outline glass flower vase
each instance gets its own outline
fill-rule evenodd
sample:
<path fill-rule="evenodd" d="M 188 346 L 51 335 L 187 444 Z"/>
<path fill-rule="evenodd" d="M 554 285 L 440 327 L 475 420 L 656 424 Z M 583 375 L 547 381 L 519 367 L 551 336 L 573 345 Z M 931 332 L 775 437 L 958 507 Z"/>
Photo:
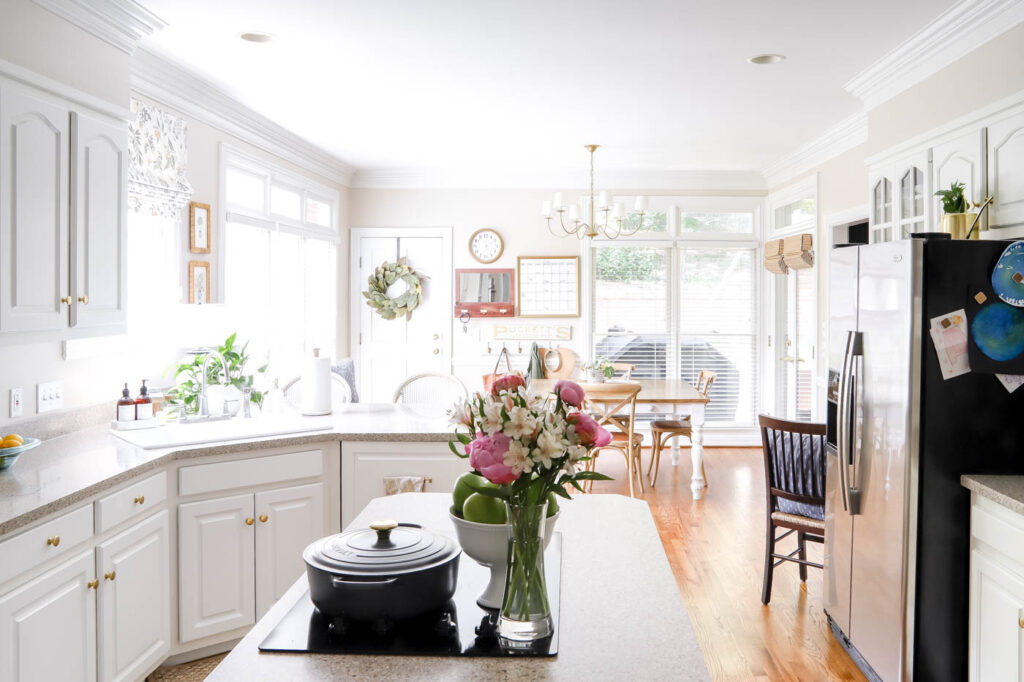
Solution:
<path fill-rule="evenodd" d="M 505 587 L 498 621 L 497 634 L 501 643 L 514 648 L 546 638 L 552 634 L 553 627 L 548 597 L 544 563 L 545 529 L 547 501 L 541 504 L 522 504 L 514 502 L 506 502 L 509 536 Z"/>

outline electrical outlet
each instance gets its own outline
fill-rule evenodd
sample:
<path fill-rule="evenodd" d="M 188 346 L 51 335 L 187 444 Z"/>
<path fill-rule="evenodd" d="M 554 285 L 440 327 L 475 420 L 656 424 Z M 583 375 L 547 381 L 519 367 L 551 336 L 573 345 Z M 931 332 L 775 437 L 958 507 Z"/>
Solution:
<path fill-rule="evenodd" d="M 58 409 L 62 407 L 63 401 L 63 380 L 55 381 L 37 384 L 37 412 L 41 413 Z"/>
<path fill-rule="evenodd" d="M 10 389 L 9 412 L 9 418 L 15 418 L 23 415 L 23 389 L 19 387 Z"/>

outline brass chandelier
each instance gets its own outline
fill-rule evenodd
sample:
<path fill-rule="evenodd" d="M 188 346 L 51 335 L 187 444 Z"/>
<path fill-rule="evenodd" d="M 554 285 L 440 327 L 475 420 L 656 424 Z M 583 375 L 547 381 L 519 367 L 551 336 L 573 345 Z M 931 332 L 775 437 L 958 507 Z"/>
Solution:
<path fill-rule="evenodd" d="M 579 239 L 601 237 L 612 239 L 635 234 L 644 227 L 644 219 L 647 208 L 647 198 L 643 196 L 636 196 L 633 212 L 627 215 L 621 202 L 611 202 L 607 190 L 595 194 L 594 171 L 594 154 L 599 145 L 589 144 L 584 146 L 590 153 L 590 190 L 588 196 L 581 197 L 580 205 L 573 204 L 567 207 L 564 202 L 563 192 L 555 192 L 553 200 L 543 201 L 542 215 L 550 232 L 556 236 L 575 236 Z M 552 224 L 553 214 L 557 214 L 561 233 Z"/>

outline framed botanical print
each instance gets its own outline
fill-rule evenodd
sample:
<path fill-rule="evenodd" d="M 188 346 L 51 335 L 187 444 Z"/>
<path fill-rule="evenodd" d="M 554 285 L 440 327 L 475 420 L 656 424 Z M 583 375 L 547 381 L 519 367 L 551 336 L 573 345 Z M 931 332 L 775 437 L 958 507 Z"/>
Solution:
<path fill-rule="evenodd" d="M 211 253 L 210 205 L 191 201 L 190 206 L 190 252 L 195 253 Z"/>
<path fill-rule="evenodd" d="M 210 303 L 210 263 L 202 261 L 190 261 L 188 266 L 189 270 L 189 303 Z"/>

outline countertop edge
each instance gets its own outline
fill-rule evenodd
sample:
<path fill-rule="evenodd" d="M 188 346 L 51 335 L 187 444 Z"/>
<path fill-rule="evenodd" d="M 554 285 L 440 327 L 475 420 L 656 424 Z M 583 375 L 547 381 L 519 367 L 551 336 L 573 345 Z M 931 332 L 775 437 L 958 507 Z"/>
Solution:
<path fill-rule="evenodd" d="M 978 475 L 966 474 L 961 476 L 960 481 L 962 486 L 1018 514 L 1024 515 L 1024 475 Z"/>

